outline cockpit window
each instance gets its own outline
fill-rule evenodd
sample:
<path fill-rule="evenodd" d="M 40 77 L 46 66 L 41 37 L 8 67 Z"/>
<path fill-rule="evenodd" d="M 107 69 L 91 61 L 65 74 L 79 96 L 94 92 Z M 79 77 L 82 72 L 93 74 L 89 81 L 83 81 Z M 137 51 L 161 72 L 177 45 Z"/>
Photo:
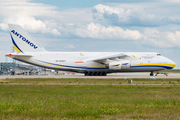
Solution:
<path fill-rule="evenodd" d="M 161 56 L 161 54 L 157 54 L 157 56 Z"/>

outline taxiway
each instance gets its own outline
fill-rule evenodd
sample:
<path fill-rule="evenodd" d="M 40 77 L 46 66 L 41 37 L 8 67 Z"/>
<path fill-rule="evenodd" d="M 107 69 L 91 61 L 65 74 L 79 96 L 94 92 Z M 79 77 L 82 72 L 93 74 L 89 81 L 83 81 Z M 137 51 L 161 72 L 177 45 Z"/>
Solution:
<path fill-rule="evenodd" d="M 169 73 L 168 76 L 162 75 L 164 74 L 160 74 L 157 76 L 149 76 L 149 73 L 146 73 L 139 72 L 135 73 L 121 73 L 113 74 L 109 74 L 106 76 L 84 76 L 83 74 L 71 75 L 20 75 L 10 76 L 12 75 L 6 76 L 0 76 L 0 79 L 15 78 L 94 78 L 105 79 L 112 78 L 116 79 L 121 78 L 152 78 L 150 79 L 157 78 L 180 78 L 180 73 Z"/>

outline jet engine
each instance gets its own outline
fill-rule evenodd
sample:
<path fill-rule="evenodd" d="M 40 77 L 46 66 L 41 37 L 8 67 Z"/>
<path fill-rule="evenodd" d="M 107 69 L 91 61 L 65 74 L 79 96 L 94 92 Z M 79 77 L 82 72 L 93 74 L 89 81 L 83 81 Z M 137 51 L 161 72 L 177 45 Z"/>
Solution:
<path fill-rule="evenodd" d="M 128 68 L 130 68 L 130 61 L 113 61 L 115 62 L 111 62 L 107 64 L 107 67 L 112 70 L 118 70 Z"/>

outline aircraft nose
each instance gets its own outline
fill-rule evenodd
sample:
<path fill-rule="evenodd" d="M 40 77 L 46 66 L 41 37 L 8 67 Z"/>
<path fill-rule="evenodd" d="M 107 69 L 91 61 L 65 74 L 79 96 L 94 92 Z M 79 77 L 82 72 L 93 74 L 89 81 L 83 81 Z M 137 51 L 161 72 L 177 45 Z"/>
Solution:
<path fill-rule="evenodd" d="M 168 60 L 168 62 L 173 69 L 176 65 L 176 63 L 174 61 L 170 60 Z"/>
<path fill-rule="evenodd" d="M 173 63 L 175 68 L 176 64 L 175 62 L 171 60 L 172 64 L 171 62 L 172 65 Z"/>

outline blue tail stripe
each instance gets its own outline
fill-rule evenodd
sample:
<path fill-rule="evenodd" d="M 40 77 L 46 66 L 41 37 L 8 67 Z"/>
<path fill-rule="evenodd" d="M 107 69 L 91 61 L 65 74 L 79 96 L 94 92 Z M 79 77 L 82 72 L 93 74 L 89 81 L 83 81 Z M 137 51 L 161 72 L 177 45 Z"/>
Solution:
<path fill-rule="evenodd" d="M 23 51 L 18 47 L 13 38 L 11 34 L 10 33 L 11 37 L 12 40 L 14 46 L 15 45 L 16 48 L 23 53 Z"/>

